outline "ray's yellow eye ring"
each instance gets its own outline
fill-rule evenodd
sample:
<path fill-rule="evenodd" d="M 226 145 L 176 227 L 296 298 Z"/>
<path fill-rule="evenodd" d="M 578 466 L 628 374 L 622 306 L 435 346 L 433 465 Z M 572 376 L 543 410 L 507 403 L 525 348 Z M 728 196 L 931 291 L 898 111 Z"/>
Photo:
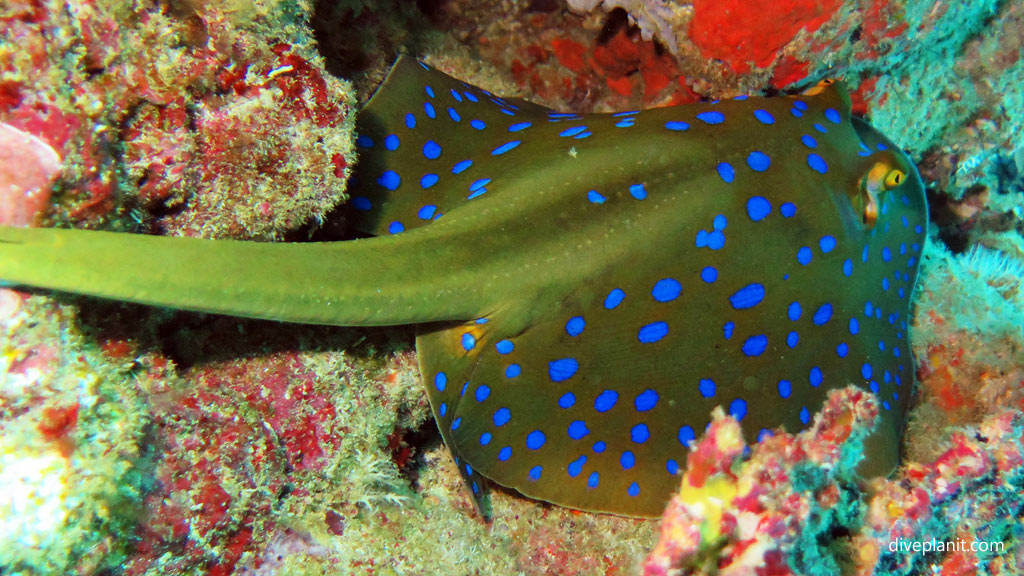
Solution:
<path fill-rule="evenodd" d="M 883 183 L 885 189 L 892 189 L 897 187 L 903 183 L 907 175 L 902 171 L 898 169 L 891 169 L 885 176 Z"/>

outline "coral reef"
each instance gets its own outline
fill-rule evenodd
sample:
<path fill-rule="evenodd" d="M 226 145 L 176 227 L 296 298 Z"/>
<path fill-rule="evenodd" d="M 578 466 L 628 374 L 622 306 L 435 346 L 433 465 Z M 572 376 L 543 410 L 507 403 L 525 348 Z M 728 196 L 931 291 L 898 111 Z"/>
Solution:
<path fill-rule="evenodd" d="M 144 381 L 148 376 L 128 363 L 112 363 L 95 343 L 67 329 L 77 321 L 74 309 L 40 297 L 28 297 L 7 289 L 0 289 L 0 487 L 0 565 L 5 572 L 33 574 L 96 573 L 118 565 L 131 548 L 131 537 L 147 474 L 141 462 L 148 419 L 143 393 L 132 383 Z"/>
<path fill-rule="evenodd" d="M 287 2 L 179 4 L 76 2 L 71 3 L 14 1 L 0 7 L 3 34 L 16 49 L 0 50 L 0 120 L 41 140 L 64 158 L 53 216 L 58 221 L 102 223 L 114 228 L 152 226 L 171 234 L 271 239 L 319 219 L 342 199 L 347 173 L 355 158 L 352 148 L 352 95 L 346 83 L 324 73 L 305 21 L 310 10 L 309 4 Z"/>
<path fill-rule="evenodd" d="M 1024 569 L 1014 551 L 1024 545 L 1020 519 L 1024 514 L 1024 502 L 1018 496 L 1024 488 L 1024 413 L 1005 410 L 987 417 L 975 434 L 954 433 L 951 447 L 929 464 L 913 464 L 901 470 L 897 479 L 874 479 L 862 488 L 857 485 L 855 468 L 862 454 L 860 443 L 873 424 L 878 409 L 874 398 L 855 388 L 832 392 L 827 404 L 808 430 L 796 435 L 779 433 L 751 448 L 749 460 L 741 458 L 745 448 L 738 422 L 718 411 L 716 419 L 690 452 L 680 492 L 669 505 L 662 520 L 661 538 L 644 565 L 645 575 L 694 574 L 916 574 L 930 564 L 949 574 L 968 566 L 992 574 L 1012 574 Z M 926 544 L 945 554 L 938 562 L 919 553 Z"/>
<path fill-rule="evenodd" d="M 937 218 L 924 252 L 913 333 L 920 385 L 907 436 L 907 465 L 891 480 L 856 479 L 857 444 L 877 409 L 856 390 L 836 395 L 806 433 L 774 435 L 746 451 L 734 420 L 721 416 L 694 446 L 681 491 L 661 522 L 661 540 L 641 566 L 657 535 L 655 523 L 567 511 L 496 490 L 490 526 L 478 518 L 426 411 L 407 331 L 324 329 L 171 313 L 0 289 L 0 573 L 348 574 L 513 573 L 519 574 L 748 573 L 1010 574 L 1022 571 L 1024 358 L 1024 268 L 1024 150 L 1018 134 L 1024 111 L 1024 3 L 989 0 L 946 4 L 929 0 L 786 1 L 772 11 L 757 3 L 666 0 L 498 0 L 294 2 L 67 2 L 13 0 L 0 7 L 0 221 L 269 240 L 314 226 L 340 201 L 353 163 L 353 108 L 367 98 L 402 45 L 457 77 L 505 94 L 576 112 L 619 110 L 802 86 L 828 75 L 853 87 L 854 105 L 918 158 Z M 926 555 L 899 545 L 932 539 L 1003 542 L 1005 551 L 935 550 Z"/>
<path fill-rule="evenodd" d="M 49 207 L 50 193 L 50 181 L 60 168 L 60 158 L 54 150 L 44 142 L 27 133 L 0 122 L 0 224 L 14 226 L 25 226 L 37 224 L 43 213 Z"/>

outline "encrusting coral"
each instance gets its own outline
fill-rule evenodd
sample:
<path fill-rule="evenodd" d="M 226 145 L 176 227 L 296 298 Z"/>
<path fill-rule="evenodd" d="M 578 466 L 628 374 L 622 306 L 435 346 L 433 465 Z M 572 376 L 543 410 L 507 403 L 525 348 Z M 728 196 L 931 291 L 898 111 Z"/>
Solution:
<path fill-rule="evenodd" d="M 809 429 L 795 435 L 779 433 L 750 448 L 750 458 L 742 458 L 746 447 L 739 433 L 739 423 L 721 412 L 689 455 L 680 493 L 672 499 L 662 520 L 660 540 L 645 563 L 644 575 L 706 574 L 741 575 L 916 574 L 929 562 L 921 552 L 922 545 L 943 553 L 942 570 L 964 566 L 982 567 L 990 574 L 1012 574 L 1024 568 L 1013 551 L 1024 544 L 1020 521 L 1024 513 L 1024 503 L 1018 496 L 1024 488 L 1024 413 L 1008 410 L 990 415 L 973 434 L 963 430 L 952 435 L 952 446 L 930 463 L 908 465 L 893 479 L 878 478 L 859 486 L 856 467 L 862 455 L 860 444 L 879 412 L 874 397 L 854 388 L 833 392 Z"/>

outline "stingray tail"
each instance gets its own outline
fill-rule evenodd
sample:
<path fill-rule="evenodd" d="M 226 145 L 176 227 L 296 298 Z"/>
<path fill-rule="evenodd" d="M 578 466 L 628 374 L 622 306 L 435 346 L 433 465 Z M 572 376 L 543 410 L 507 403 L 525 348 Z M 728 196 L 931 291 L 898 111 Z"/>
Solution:
<path fill-rule="evenodd" d="M 416 268 L 409 251 L 393 239 L 374 239 L 329 243 L 267 243 L 163 237 L 93 231 L 0 227 L 0 280 L 2 284 L 43 288 L 172 308 L 292 322 L 340 325 L 387 325 L 470 318 L 472 302 L 429 281 L 408 277 Z"/>

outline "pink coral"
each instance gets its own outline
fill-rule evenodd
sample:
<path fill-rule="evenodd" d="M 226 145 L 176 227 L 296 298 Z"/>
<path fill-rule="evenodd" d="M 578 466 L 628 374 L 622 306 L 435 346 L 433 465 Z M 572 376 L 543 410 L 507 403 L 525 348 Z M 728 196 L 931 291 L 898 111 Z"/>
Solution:
<path fill-rule="evenodd" d="M 41 139 L 4 123 L 0 123 L 0 224 L 15 226 L 28 226 L 36 224 L 48 206 L 50 197 L 50 182 L 60 169 L 61 158 L 53 148 Z"/>
<path fill-rule="evenodd" d="M 837 478 L 850 472 L 844 465 L 877 416 L 878 407 L 871 396 L 855 387 L 830 393 L 827 404 L 809 429 L 797 435 L 781 434 L 766 438 L 754 450 L 749 462 L 737 463 L 745 448 L 738 422 L 718 408 L 709 429 L 693 447 L 679 494 L 672 499 L 663 517 L 659 542 L 645 563 L 645 576 L 664 576 L 684 569 L 697 573 L 718 571 L 722 574 L 790 574 L 785 558 L 793 549 L 812 511 L 838 500 Z M 719 557 L 716 566 L 710 563 L 716 549 Z"/>
<path fill-rule="evenodd" d="M 860 489 L 855 482 L 860 440 L 867 433 L 878 411 L 873 397 L 854 387 L 830 393 L 826 406 L 809 429 L 797 435 L 778 434 L 753 447 L 748 461 L 739 460 L 745 448 L 737 422 L 719 411 L 705 436 L 693 446 L 680 493 L 673 498 L 663 517 L 660 540 L 644 565 L 646 576 L 677 574 L 738 574 L 779 575 L 799 572 L 838 573 L 840 566 L 852 560 L 859 575 L 882 571 L 902 575 L 920 568 L 921 557 L 900 544 L 933 540 L 970 542 L 1012 540 L 1012 522 L 1024 509 L 1019 495 L 1024 486 L 1024 415 L 1015 410 L 988 417 L 976 434 L 954 434 L 951 448 L 929 464 L 909 464 L 896 479 L 873 479 Z M 938 560 L 945 566 L 984 564 L 996 572 L 1014 564 L 1012 556 L 966 550 L 949 550 Z M 852 559 L 837 557 L 837 549 L 852 550 Z M 843 539 L 835 534 L 852 534 Z"/>

